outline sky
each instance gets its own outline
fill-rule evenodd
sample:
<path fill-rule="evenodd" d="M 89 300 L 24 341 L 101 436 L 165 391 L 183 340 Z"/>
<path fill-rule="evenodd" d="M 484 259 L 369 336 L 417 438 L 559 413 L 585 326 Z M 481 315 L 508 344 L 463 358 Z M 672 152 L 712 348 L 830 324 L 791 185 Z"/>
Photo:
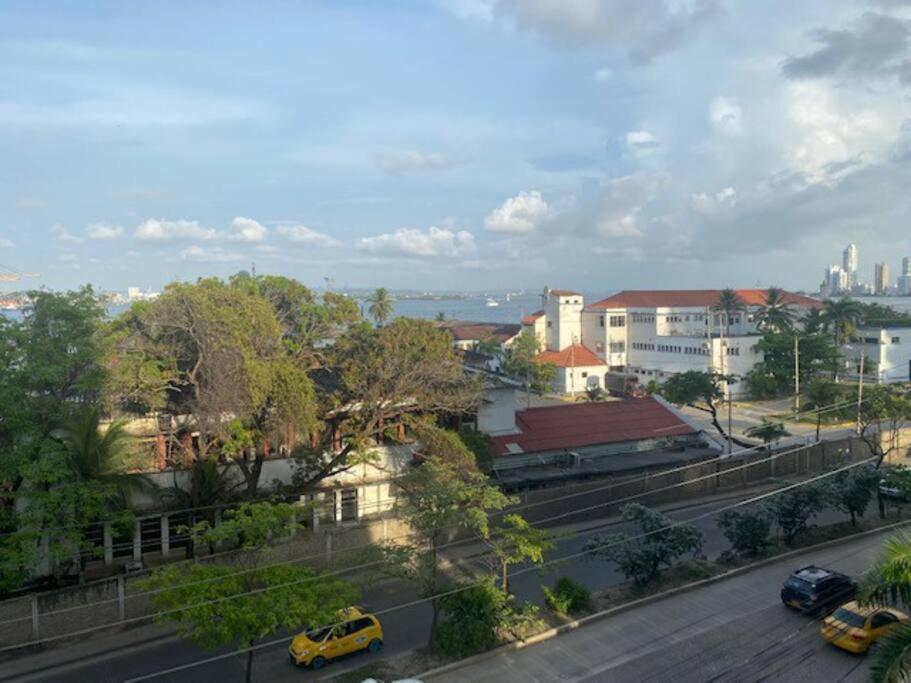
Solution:
<path fill-rule="evenodd" d="M 911 255 L 911 0 L 355 0 L 234 2 L 64 2 L 7 0 L 0 5 L 0 266 L 42 274 L 27 284 L 67 289 L 88 282 L 102 289 L 159 288 L 168 282 L 249 270 L 293 276 L 310 285 L 462 290 L 556 287 L 592 290 L 774 286 L 813 290 L 849 241 L 859 244 L 861 280 L 872 281 L 874 263 L 885 259 L 896 273 L 902 256 Z"/>

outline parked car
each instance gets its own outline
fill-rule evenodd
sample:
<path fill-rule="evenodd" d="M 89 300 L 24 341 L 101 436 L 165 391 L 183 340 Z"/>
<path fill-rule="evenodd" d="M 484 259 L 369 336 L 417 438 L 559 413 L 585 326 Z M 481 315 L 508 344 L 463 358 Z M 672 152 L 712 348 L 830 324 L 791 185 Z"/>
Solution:
<path fill-rule="evenodd" d="M 787 606 L 807 614 L 820 614 L 850 600 L 855 596 L 857 589 L 857 582 L 841 573 L 810 565 L 797 570 L 786 580 L 781 590 L 781 601 Z"/>
<path fill-rule="evenodd" d="M 821 634 L 826 641 L 842 649 L 858 654 L 867 652 L 876 641 L 886 636 L 899 625 L 909 621 L 908 615 L 894 608 L 881 608 L 861 605 L 853 601 L 836 609 L 834 613 L 823 620 Z"/>
<path fill-rule="evenodd" d="M 311 630 L 297 635 L 292 641 L 289 651 L 290 660 L 293 664 L 318 669 L 322 668 L 330 660 L 360 651 L 378 652 L 383 647 L 383 630 L 378 618 L 359 607 L 350 607 L 339 613 L 339 623 Z"/>
<path fill-rule="evenodd" d="M 881 496 L 900 502 L 905 503 L 911 501 L 911 471 L 903 467 L 896 467 L 888 469 L 879 483 L 879 492 Z"/>

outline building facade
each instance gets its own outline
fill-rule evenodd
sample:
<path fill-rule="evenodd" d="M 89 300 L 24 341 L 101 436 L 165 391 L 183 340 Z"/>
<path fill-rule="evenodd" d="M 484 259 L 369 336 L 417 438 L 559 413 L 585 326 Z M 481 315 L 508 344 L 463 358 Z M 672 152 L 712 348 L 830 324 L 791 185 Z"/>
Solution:
<path fill-rule="evenodd" d="M 888 292 L 890 284 L 889 271 L 889 267 L 887 263 L 880 263 L 875 264 L 874 281 L 874 290 L 875 294 L 880 295 L 886 294 Z"/>
<path fill-rule="evenodd" d="M 847 378 L 857 379 L 862 364 L 865 380 L 878 384 L 893 384 L 911 381 L 911 325 L 892 322 L 879 325 L 868 324 L 856 330 L 856 340 L 843 349 L 846 356 Z"/>
<path fill-rule="evenodd" d="M 607 372 L 635 374 L 643 385 L 653 380 L 660 384 L 672 375 L 690 370 L 711 371 L 740 376 L 749 372 L 763 358 L 754 348 L 760 332 L 755 317 L 765 301 L 766 289 L 737 291 L 746 309 L 726 319 L 724 314 L 711 310 L 721 296 L 718 290 L 624 291 L 586 306 L 580 294 L 557 290 L 547 295 L 544 309 L 523 319 L 523 325 L 534 332 L 545 350 L 539 356 L 539 360 L 558 366 L 554 389 L 561 393 L 578 393 L 592 386 L 606 387 Z M 818 300 L 786 292 L 783 298 L 799 315 L 821 305 Z M 731 386 L 731 393 L 736 396 L 746 391 L 745 382 Z M 592 364 L 598 358 L 600 365 Z"/>
<path fill-rule="evenodd" d="M 853 289 L 858 283 L 857 279 L 858 259 L 858 250 L 856 244 L 852 243 L 845 248 L 843 255 L 843 260 L 842 269 L 844 272 L 847 280 L 845 289 L 849 291 Z"/>

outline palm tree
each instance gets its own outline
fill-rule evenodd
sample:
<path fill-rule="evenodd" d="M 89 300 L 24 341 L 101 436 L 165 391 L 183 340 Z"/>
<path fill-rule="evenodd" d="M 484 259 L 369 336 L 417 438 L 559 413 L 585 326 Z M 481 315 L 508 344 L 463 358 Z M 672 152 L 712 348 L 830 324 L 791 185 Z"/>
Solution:
<path fill-rule="evenodd" d="M 816 334 L 828 330 L 829 323 L 822 310 L 814 306 L 810 310 L 803 319 L 803 330 L 808 334 Z"/>
<path fill-rule="evenodd" d="M 95 481 L 112 485 L 117 490 L 121 507 L 127 507 L 128 494 L 132 490 L 148 491 L 156 488 L 149 480 L 139 475 L 127 474 L 132 447 L 132 438 L 125 430 L 125 421 L 115 421 L 102 431 L 100 413 L 94 409 L 88 409 L 81 412 L 54 435 L 60 446 L 66 466 L 73 478 L 78 481 Z"/>
<path fill-rule="evenodd" d="M 393 307 L 393 300 L 387 289 L 382 287 L 375 290 L 375 292 L 366 299 L 370 305 L 368 309 L 369 315 L 377 322 L 378 326 L 382 326 L 392 313 Z"/>
<path fill-rule="evenodd" d="M 757 326 L 760 330 L 785 331 L 790 330 L 794 325 L 795 313 L 785 298 L 785 293 L 781 288 L 771 287 L 766 292 L 765 301 L 756 315 Z"/>
<path fill-rule="evenodd" d="M 176 470 L 174 474 L 174 485 L 162 493 L 165 505 L 172 510 L 188 511 L 187 527 L 192 527 L 201 518 L 213 523 L 217 506 L 229 502 L 234 492 L 243 482 L 232 484 L 228 467 L 220 466 L 214 456 L 194 460 L 186 487 L 179 485 Z M 195 557 L 195 547 L 191 541 L 185 545 L 187 559 Z"/>
<path fill-rule="evenodd" d="M 734 289 L 726 288 L 720 292 L 717 302 L 712 306 L 712 310 L 716 312 L 724 315 L 726 337 L 730 337 L 730 325 L 732 316 L 736 313 L 746 311 L 746 305 Z"/>
<path fill-rule="evenodd" d="M 843 343 L 847 342 L 853 334 L 863 314 L 863 307 L 861 303 L 849 297 L 845 297 L 837 300 L 829 299 L 824 302 L 824 310 L 822 317 L 831 328 L 836 349 L 840 349 Z"/>
<path fill-rule="evenodd" d="M 911 604 L 911 532 L 902 530 L 884 541 L 880 556 L 875 565 L 867 572 L 862 583 L 862 601 L 870 604 L 889 606 L 895 605 L 904 606 Z M 889 636 L 880 643 L 871 667 L 871 680 L 875 683 L 895 683 L 911 680 L 911 626 L 903 625 L 891 632 Z"/>

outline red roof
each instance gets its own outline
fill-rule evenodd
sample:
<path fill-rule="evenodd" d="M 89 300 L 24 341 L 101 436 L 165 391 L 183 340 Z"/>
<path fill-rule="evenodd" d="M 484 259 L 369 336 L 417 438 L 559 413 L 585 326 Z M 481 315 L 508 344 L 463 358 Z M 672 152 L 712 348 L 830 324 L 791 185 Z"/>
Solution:
<path fill-rule="evenodd" d="M 647 308 L 666 307 L 703 307 L 712 306 L 717 303 L 722 290 L 627 290 L 618 293 L 588 306 L 588 308 L 599 308 L 603 309 L 637 307 Z M 766 303 L 767 289 L 737 289 L 737 294 L 747 306 L 760 306 Z M 783 301 L 788 304 L 809 307 L 821 307 L 822 302 L 809 297 L 789 292 L 783 292 Z"/>
<path fill-rule="evenodd" d="M 521 326 L 516 324 L 451 320 L 438 322 L 437 327 L 447 330 L 453 337 L 457 341 L 483 340 L 491 338 L 503 343 L 516 336 L 521 330 Z"/>
<path fill-rule="evenodd" d="M 579 344 L 574 344 L 560 351 L 545 351 L 535 356 L 534 361 L 542 363 L 550 363 L 560 367 L 575 367 L 596 366 L 605 365 L 605 361 L 599 357 L 593 352 L 583 345 Z"/>
<path fill-rule="evenodd" d="M 529 325 L 534 323 L 537 319 L 541 318 L 545 314 L 544 310 L 540 310 L 522 318 L 522 324 Z"/>
<path fill-rule="evenodd" d="M 557 296 L 581 296 L 581 294 L 577 292 L 569 290 L 552 289 L 547 291 L 549 294 Z"/>
<path fill-rule="evenodd" d="M 574 448 L 604 444 L 636 441 L 660 437 L 695 434 L 696 430 L 655 399 L 651 397 L 618 401 L 570 404 L 526 409 L 516 413 L 516 424 L 522 433 L 491 437 L 490 440 L 495 456 L 505 456 L 522 452 L 527 453 Z"/>

